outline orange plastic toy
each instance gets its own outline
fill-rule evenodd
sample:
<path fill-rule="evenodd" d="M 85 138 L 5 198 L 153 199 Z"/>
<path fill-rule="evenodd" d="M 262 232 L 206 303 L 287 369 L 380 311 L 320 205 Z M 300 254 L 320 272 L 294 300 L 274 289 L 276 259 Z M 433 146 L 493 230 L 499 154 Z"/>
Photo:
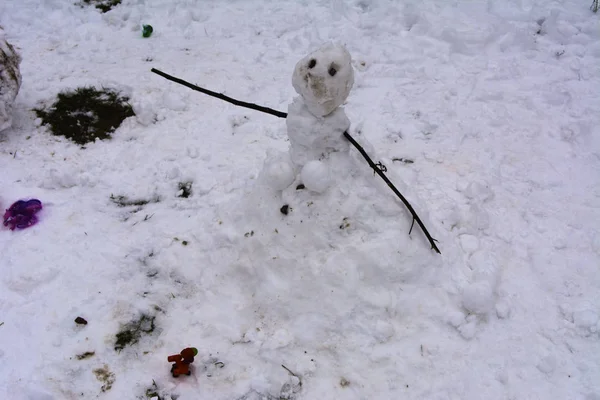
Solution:
<path fill-rule="evenodd" d="M 168 362 L 175 362 L 172 366 L 171 371 L 173 377 L 177 377 L 180 375 L 191 375 L 190 364 L 194 362 L 194 357 L 198 354 L 198 350 L 195 348 L 185 348 L 179 354 L 168 356 Z"/>

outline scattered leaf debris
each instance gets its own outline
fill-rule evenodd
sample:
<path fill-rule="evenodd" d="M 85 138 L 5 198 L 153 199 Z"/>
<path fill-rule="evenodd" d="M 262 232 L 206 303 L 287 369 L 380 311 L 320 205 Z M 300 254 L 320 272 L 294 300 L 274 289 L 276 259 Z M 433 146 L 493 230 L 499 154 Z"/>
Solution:
<path fill-rule="evenodd" d="M 88 352 L 90 351 L 80 354 L 76 355 L 77 360 L 82 360 L 93 357 L 95 354 L 95 352 Z"/>
<path fill-rule="evenodd" d="M 339 227 L 339 229 L 343 230 L 349 228 L 350 226 L 349 218 L 348 217 L 344 217 L 342 221 L 342 223 Z"/>
<path fill-rule="evenodd" d="M 94 369 L 93 372 L 98 380 L 102 382 L 101 391 L 105 392 L 111 389 L 115 381 L 115 375 L 109 370 L 108 365 L 105 364 L 103 368 Z"/>
<path fill-rule="evenodd" d="M 396 162 L 402 162 L 406 164 L 413 164 L 414 162 L 414 160 L 400 157 L 395 157 L 391 159 L 393 160 L 391 161 Z"/>
<path fill-rule="evenodd" d="M 126 207 L 135 206 L 140 207 L 146 205 L 150 203 L 156 203 L 160 202 L 159 195 L 149 199 L 131 199 L 126 196 L 122 195 L 116 196 L 112 194 L 110 196 L 110 200 L 118 206 L 121 207 Z"/>

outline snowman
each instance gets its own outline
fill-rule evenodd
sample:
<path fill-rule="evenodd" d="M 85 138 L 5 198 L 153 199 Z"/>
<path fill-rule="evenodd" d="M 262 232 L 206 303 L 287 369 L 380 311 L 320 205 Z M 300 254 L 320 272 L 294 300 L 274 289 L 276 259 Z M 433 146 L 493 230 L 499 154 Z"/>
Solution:
<path fill-rule="evenodd" d="M 343 45 L 328 43 L 305 57 L 296 64 L 292 78 L 292 84 L 298 95 L 289 106 L 286 121 L 287 133 L 290 144 L 288 153 L 274 155 L 270 153 L 264 165 L 263 175 L 268 185 L 277 190 L 283 190 L 296 181 L 302 184 L 309 190 L 322 194 L 332 185 L 334 176 L 338 176 L 336 169 L 340 155 L 348 155 L 349 143 L 342 134 L 350 128 L 350 122 L 341 106 L 347 98 L 354 83 L 354 74 L 349 53 Z"/>

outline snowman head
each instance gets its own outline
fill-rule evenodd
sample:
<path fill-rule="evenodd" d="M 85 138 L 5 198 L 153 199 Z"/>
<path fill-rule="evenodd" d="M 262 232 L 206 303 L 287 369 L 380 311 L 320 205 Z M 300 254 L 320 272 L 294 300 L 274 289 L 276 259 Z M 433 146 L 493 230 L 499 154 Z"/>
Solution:
<path fill-rule="evenodd" d="M 331 113 L 347 99 L 354 82 L 354 74 L 351 62 L 351 56 L 344 46 L 332 43 L 328 43 L 299 61 L 296 65 L 292 79 L 293 86 L 297 93 L 302 96 L 309 111 L 316 116 L 322 117 Z"/>

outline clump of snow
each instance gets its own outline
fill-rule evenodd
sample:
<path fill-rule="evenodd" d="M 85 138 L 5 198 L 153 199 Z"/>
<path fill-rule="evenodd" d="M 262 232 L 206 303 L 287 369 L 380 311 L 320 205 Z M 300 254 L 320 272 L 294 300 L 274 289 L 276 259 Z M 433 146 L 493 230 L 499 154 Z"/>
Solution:
<path fill-rule="evenodd" d="M 462 248 L 465 252 L 470 254 L 478 250 L 479 246 L 479 241 L 477 237 L 472 235 L 466 234 L 464 234 L 459 236 L 460 242 Z"/>
<path fill-rule="evenodd" d="M 600 318 L 598 314 L 595 310 L 589 309 L 583 309 L 573 313 L 573 321 L 576 326 L 580 329 L 587 335 L 594 334 L 599 332 L 599 324 Z"/>
<path fill-rule="evenodd" d="M 484 314 L 489 312 L 493 308 L 495 299 L 494 289 L 488 281 L 477 281 L 466 287 L 463 292 L 463 306 L 471 312 L 478 314 Z"/>
<path fill-rule="evenodd" d="M 328 43 L 300 60 L 296 65 L 292 79 L 293 86 L 297 93 L 302 96 L 307 107 L 313 115 L 321 117 L 328 115 L 343 103 L 347 98 L 354 83 L 354 74 L 351 57 L 348 51 L 341 45 L 333 43 Z"/>
<path fill-rule="evenodd" d="M 4 29 L 0 26 L 0 131 L 7 129 L 12 125 L 12 110 L 14 101 L 19 91 L 21 84 L 21 74 L 20 69 L 21 57 L 10 43 L 7 42 Z"/>
<path fill-rule="evenodd" d="M 462 305 L 469 311 L 476 314 L 487 314 L 494 308 L 496 300 L 496 293 L 500 272 L 496 261 L 488 253 L 481 251 L 477 251 L 469 257 L 468 264 L 472 272 L 471 279 L 471 283 L 463 289 Z"/>

